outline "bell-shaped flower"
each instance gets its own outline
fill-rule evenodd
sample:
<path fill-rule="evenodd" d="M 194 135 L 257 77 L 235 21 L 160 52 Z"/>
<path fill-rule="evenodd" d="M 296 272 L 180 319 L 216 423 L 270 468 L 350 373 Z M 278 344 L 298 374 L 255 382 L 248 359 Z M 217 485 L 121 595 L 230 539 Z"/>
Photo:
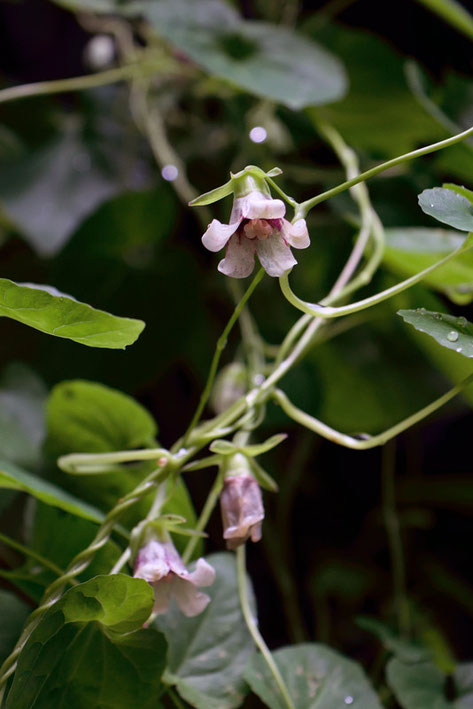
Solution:
<path fill-rule="evenodd" d="M 154 614 L 163 614 L 168 611 L 171 598 L 173 598 L 179 609 L 185 616 L 190 617 L 200 614 L 208 604 L 211 598 L 206 594 L 198 591 L 198 587 L 211 586 L 215 578 L 215 570 L 202 558 L 197 561 L 193 573 L 187 570 L 167 531 L 163 530 L 160 539 L 151 539 L 139 549 L 135 563 L 134 576 L 145 580 L 153 586 L 155 595 Z"/>
<path fill-rule="evenodd" d="M 227 548 L 234 550 L 251 538 L 251 541 L 256 542 L 262 538 L 262 522 L 264 518 L 264 510 L 260 486 L 255 478 L 250 474 L 245 474 L 230 475 L 225 478 L 223 487 L 220 497 L 220 504 L 224 531 L 223 536 L 227 543 Z"/>
<path fill-rule="evenodd" d="M 219 263 L 218 270 L 226 275 L 237 278 L 244 278 L 250 275 L 254 268 L 255 253 L 269 276 L 279 277 L 294 266 L 297 262 L 292 253 L 290 247 L 301 249 L 308 247 L 310 240 L 305 219 L 299 219 L 293 224 L 284 218 L 286 209 L 284 202 L 279 199 L 273 199 L 265 181 L 248 175 L 233 180 L 234 201 L 229 224 L 224 224 L 214 218 L 202 238 L 203 246 L 216 253 L 226 246 L 226 257 Z"/>

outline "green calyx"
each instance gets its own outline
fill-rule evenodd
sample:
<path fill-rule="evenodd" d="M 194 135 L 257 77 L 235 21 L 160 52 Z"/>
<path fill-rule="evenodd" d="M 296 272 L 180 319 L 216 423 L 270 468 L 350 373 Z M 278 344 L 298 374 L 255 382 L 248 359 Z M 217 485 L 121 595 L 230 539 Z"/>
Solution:
<path fill-rule="evenodd" d="M 271 178 L 281 174 L 280 168 L 276 167 L 267 172 L 256 166 L 251 165 L 236 173 L 231 175 L 230 180 L 224 184 L 208 192 L 203 194 L 189 202 L 189 206 L 204 206 L 216 202 L 233 193 L 235 198 L 244 197 L 252 191 L 258 191 L 270 196 L 270 190 L 265 178 Z"/>

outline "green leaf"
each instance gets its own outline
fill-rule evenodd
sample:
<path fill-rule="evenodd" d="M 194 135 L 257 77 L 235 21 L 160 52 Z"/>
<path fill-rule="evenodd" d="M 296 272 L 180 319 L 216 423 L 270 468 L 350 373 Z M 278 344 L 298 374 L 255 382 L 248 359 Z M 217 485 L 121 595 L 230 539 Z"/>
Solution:
<path fill-rule="evenodd" d="M 284 680 L 296 709 L 335 709 L 335 707 L 358 706 L 364 709 L 381 709 L 381 705 L 361 666 L 324 645 L 316 644 L 303 644 L 280 649 L 272 654 Z M 287 709 L 287 706 L 276 684 L 272 675 L 262 657 L 258 656 L 254 659 L 245 672 L 245 677 L 251 688 L 270 709 Z"/>
<path fill-rule="evenodd" d="M 190 13 L 187 0 L 161 0 L 147 4 L 145 14 L 158 33 L 167 39 L 210 73 L 258 96 L 276 101 L 296 110 L 311 105 L 321 105 L 342 97 L 346 88 L 346 80 L 343 66 L 337 58 L 314 42 L 283 27 L 263 22 L 243 21 L 229 5 L 219 0 L 201 0 L 195 4 Z"/>
<path fill-rule="evenodd" d="M 24 157 L 3 165 L 0 177 L 0 202 L 7 216 L 40 255 L 51 256 L 61 248 L 81 221 L 101 203 L 117 191 L 118 185 L 102 168 L 75 131 L 66 130 L 59 139 L 35 152 L 26 151 Z"/>
<path fill-rule="evenodd" d="M 2 663 L 12 650 L 20 634 L 24 622 L 31 611 L 31 609 L 25 602 L 21 600 L 12 593 L 4 590 L 0 590 L 0 615 L 1 619 L 0 628 L 0 663 Z"/>
<path fill-rule="evenodd" d="M 215 202 L 233 193 L 233 184 L 232 180 L 230 180 L 223 185 L 205 193 L 196 198 L 189 202 L 189 206 L 193 207 L 198 206 L 202 206 L 210 204 Z"/>
<path fill-rule="evenodd" d="M 473 39 L 473 17 L 464 6 L 455 0 L 417 0 L 424 5 L 470 39 Z"/>
<path fill-rule="evenodd" d="M 145 326 L 142 321 L 115 316 L 87 305 L 46 286 L 41 286 L 30 284 L 19 284 L 0 277 L 0 317 L 8 317 L 48 334 L 67 339 L 92 347 L 122 349 L 136 341 Z"/>
<path fill-rule="evenodd" d="M 72 514 L 97 522 L 103 520 L 103 515 L 97 510 L 88 504 L 78 499 L 59 487 L 39 477 L 29 474 L 14 464 L 0 461 L 0 488 L 16 490 L 25 492 L 48 505 L 52 505 Z"/>
<path fill-rule="evenodd" d="M 154 709 L 157 704 L 166 645 L 162 636 L 152 630 L 139 630 L 151 612 L 154 596 L 151 586 L 142 580 L 123 575 L 97 577 L 67 591 L 63 598 L 48 611 L 32 634 L 20 655 L 13 683 L 7 698 L 6 709 L 47 709 L 53 708 L 82 709 L 87 706 L 99 709 L 128 709 L 132 706 Z"/>
<path fill-rule="evenodd" d="M 444 188 L 456 192 L 461 195 L 467 199 L 473 204 L 473 191 L 470 190 L 462 186 L 451 183 L 445 183 L 441 186 Z"/>
<path fill-rule="evenodd" d="M 424 309 L 418 309 L 416 310 L 401 310 L 397 312 L 405 321 L 419 331 L 429 335 L 435 339 L 438 343 L 444 347 L 452 350 L 469 358 L 473 358 L 473 324 L 469 322 L 463 317 L 456 317 L 448 314 L 431 312 Z"/>
<path fill-rule="evenodd" d="M 231 455 L 236 452 L 240 452 L 249 457 L 253 457 L 261 455 L 273 449 L 274 448 L 287 438 L 287 434 L 275 434 L 264 442 L 257 444 L 253 444 L 242 446 L 240 446 L 229 441 L 217 439 L 210 444 L 209 449 L 213 452 L 220 455 Z"/>
<path fill-rule="evenodd" d="M 374 634 L 382 643 L 385 648 L 395 654 L 398 658 L 407 662 L 416 662 L 428 659 L 431 660 L 431 652 L 426 648 L 413 642 L 400 638 L 397 633 L 388 626 L 374 618 L 362 617 L 355 619 L 358 626 L 365 630 Z"/>
<path fill-rule="evenodd" d="M 22 465 L 36 465 L 40 457 L 40 449 L 46 433 L 44 407 L 47 391 L 42 381 L 27 366 L 13 363 L 6 368 L 0 381 L 0 458 Z"/>
<path fill-rule="evenodd" d="M 240 706 L 246 692 L 246 686 L 243 680 L 243 671 L 254 650 L 253 642 L 242 617 L 237 588 L 235 557 L 227 552 L 207 556 L 208 562 L 217 570 L 214 584 L 206 590 L 212 599 L 204 612 L 194 618 L 185 618 L 174 606 L 166 615 L 157 617 L 156 625 L 165 635 L 169 645 L 167 661 L 166 681 L 175 685 L 182 698 L 198 709 L 229 709 Z"/>
<path fill-rule="evenodd" d="M 473 205 L 467 198 L 455 191 L 448 189 L 440 188 L 426 189 L 418 196 L 419 205 L 425 213 L 448 225 L 460 230 L 469 232 L 473 230 Z"/>
<path fill-rule="evenodd" d="M 388 663 L 386 671 L 388 683 L 402 709 L 467 709 L 472 706 L 473 698 L 473 664 L 461 664 L 456 667 L 452 678 L 457 698 L 451 701 L 446 696 L 445 687 L 447 676 L 441 669 L 431 662 L 420 662 L 408 664 L 394 658 Z"/>
<path fill-rule="evenodd" d="M 406 228 L 386 228 L 386 246 L 383 258 L 384 264 L 395 273 L 405 277 L 410 276 L 434 264 L 447 254 L 461 246 L 466 241 L 463 233 L 442 229 L 418 227 Z M 430 274 L 424 279 L 424 283 L 453 296 L 457 293 L 464 298 L 466 294 L 473 291 L 473 253 L 469 251 L 461 254 Z"/>
<path fill-rule="evenodd" d="M 49 453 L 55 457 L 76 452 L 99 453 L 153 446 L 157 430 L 156 424 L 148 412 L 130 396 L 104 385 L 83 380 L 72 380 L 59 383 L 53 388 L 47 403 L 47 422 L 48 432 L 46 446 Z"/>

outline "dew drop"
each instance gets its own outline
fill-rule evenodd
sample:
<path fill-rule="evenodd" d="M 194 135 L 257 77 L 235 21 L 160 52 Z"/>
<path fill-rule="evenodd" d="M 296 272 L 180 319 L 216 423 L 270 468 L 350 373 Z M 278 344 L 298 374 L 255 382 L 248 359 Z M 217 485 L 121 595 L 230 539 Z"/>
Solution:
<path fill-rule="evenodd" d="M 433 208 L 434 206 L 433 202 L 432 204 L 431 202 L 430 207 Z"/>
<path fill-rule="evenodd" d="M 462 351 L 462 347 L 458 347 L 457 349 L 456 347 L 456 352 L 459 353 L 463 352 Z"/>
<path fill-rule="evenodd" d="M 467 323 L 467 319 L 463 316 L 460 316 L 457 320 L 457 326 L 460 327 L 466 327 Z"/>
<path fill-rule="evenodd" d="M 253 383 L 257 386 L 259 386 L 263 384 L 265 380 L 265 379 L 264 375 L 260 374 L 256 374 L 253 378 Z"/>
<path fill-rule="evenodd" d="M 353 704 L 354 700 L 354 698 L 350 695 L 349 695 L 345 697 L 344 702 L 346 705 L 350 705 Z"/>
<path fill-rule="evenodd" d="M 254 126 L 249 133 L 250 140 L 255 143 L 261 143 L 265 141 L 267 137 L 267 132 L 265 128 L 261 126 Z"/>
<path fill-rule="evenodd" d="M 447 340 L 451 342 L 456 342 L 458 339 L 459 335 L 457 331 L 451 330 L 447 335 Z"/>
<path fill-rule="evenodd" d="M 440 320 L 441 318 L 441 314 L 439 313 L 435 313 L 434 312 L 433 317 L 436 319 Z"/>

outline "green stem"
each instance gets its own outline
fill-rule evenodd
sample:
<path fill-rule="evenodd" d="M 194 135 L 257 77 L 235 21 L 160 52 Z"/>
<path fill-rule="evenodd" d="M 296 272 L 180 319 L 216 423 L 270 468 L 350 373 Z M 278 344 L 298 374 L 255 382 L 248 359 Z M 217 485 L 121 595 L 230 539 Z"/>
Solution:
<path fill-rule="evenodd" d="M 296 212 L 295 219 L 304 218 L 311 209 L 318 204 L 382 172 L 402 163 L 445 148 L 460 142 L 470 135 L 473 135 L 473 126 L 461 133 L 444 140 L 438 142 L 413 151 L 378 165 L 343 183 L 300 204 Z"/>
<path fill-rule="evenodd" d="M 360 311 L 378 304 L 398 294 L 411 287 L 422 280 L 428 275 L 448 262 L 456 257 L 472 248 L 473 244 L 469 244 L 466 248 L 463 244 L 461 246 L 434 264 L 405 280 L 387 289 L 369 297 L 348 305 L 337 307 L 326 307 L 322 305 L 304 301 L 298 298 L 293 292 L 290 287 L 287 273 L 280 277 L 280 284 L 282 292 L 288 301 L 296 308 L 305 313 L 325 319 L 334 318 L 351 314 Z"/>
<path fill-rule="evenodd" d="M 390 442 L 382 448 L 382 502 L 383 514 L 390 552 L 393 578 L 394 594 L 398 618 L 399 630 L 402 636 L 408 637 L 410 629 L 409 607 L 407 599 L 405 565 L 399 519 L 397 514 L 395 493 L 396 449 L 395 442 Z"/>
<path fill-rule="evenodd" d="M 14 549 L 20 552 L 24 555 L 33 559 L 52 571 L 57 575 L 60 576 L 65 572 L 62 569 L 52 562 L 35 551 L 2 533 L 0 533 L 0 541 Z"/>
<path fill-rule="evenodd" d="M 222 482 L 221 475 L 217 473 L 217 475 L 202 510 L 198 521 L 195 527 L 196 531 L 201 532 L 204 530 L 217 503 L 222 487 Z M 182 557 L 184 564 L 188 563 L 200 538 L 199 536 L 190 537 L 183 554 Z"/>
<path fill-rule="evenodd" d="M 173 703 L 177 709 L 185 709 L 186 706 L 182 701 L 177 693 L 172 687 L 168 687 L 167 692 L 168 695 Z"/>
<path fill-rule="evenodd" d="M 417 0 L 422 4 L 441 17 L 466 36 L 473 40 L 473 17 L 462 5 L 454 0 Z"/>
<path fill-rule="evenodd" d="M 276 401 L 290 418 L 325 438 L 340 445 L 357 450 L 364 450 L 383 445 L 396 436 L 414 425 L 439 409 L 460 393 L 473 382 L 473 373 L 459 384 L 452 388 L 448 392 L 414 414 L 383 432 L 374 436 L 367 435 L 361 439 L 339 432 L 298 408 L 291 402 L 285 393 L 277 389 L 273 392 L 273 396 Z"/>
<path fill-rule="evenodd" d="M 133 462 L 151 460 L 158 460 L 161 458 L 169 459 L 169 451 L 160 447 L 155 449 L 143 449 L 119 451 L 108 453 L 94 453 L 90 454 L 82 453 L 65 455 L 60 457 L 57 462 L 58 465 L 62 470 L 71 474 L 84 475 L 103 472 L 107 470 L 107 466 L 119 463 Z"/>
<path fill-rule="evenodd" d="M 258 629 L 257 624 L 249 603 L 247 588 L 245 546 L 243 545 L 237 548 L 236 554 L 239 596 L 242 612 L 249 631 L 255 643 L 259 649 L 272 675 L 284 701 L 288 709 L 295 709 L 295 706 L 290 696 L 282 676 L 275 662 L 271 653 Z"/>
<path fill-rule="evenodd" d="M 0 90 L 0 103 L 36 96 L 70 92 L 93 88 L 137 77 L 155 73 L 156 69 L 155 65 L 140 63 L 135 63 L 102 72 L 83 76 L 65 79 L 38 82 L 11 87 Z"/>
<path fill-rule="evenodd" d="M 264 269 L 260 268 L 238 304 L 235 308 L 234 311 L 217 343 L 216 348 L 210 368 L 206 384 L 201 396 L 197 409 L 191 422 L 184 436 L 182 445 L 185 446 L 194 428 L 199 421 L 210 395 L 218 367 L 221 355 L 227 343 L 228 336 L 246 303 L 259 283 L 262 279 L 264 274 Z"/>

